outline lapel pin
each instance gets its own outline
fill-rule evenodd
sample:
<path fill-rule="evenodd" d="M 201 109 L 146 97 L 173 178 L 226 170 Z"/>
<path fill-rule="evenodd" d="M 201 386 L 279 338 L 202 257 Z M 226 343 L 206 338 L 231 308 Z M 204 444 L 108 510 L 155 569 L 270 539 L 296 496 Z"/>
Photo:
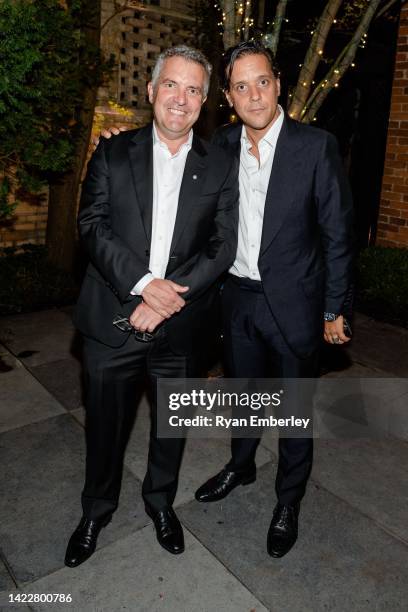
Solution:
<path fill-rule="evenodd" d="M 197 178 L 198 178 L 196 174 L 195 174 L 192 176 L 193 180 L 197 180 Z"/>

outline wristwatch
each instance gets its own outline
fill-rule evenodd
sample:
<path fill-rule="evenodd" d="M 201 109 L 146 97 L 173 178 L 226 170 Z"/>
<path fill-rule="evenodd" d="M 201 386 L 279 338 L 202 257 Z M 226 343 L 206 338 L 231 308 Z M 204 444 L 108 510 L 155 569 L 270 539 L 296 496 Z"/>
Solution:
<path fill-rule="evenodd" d="M 330 322 L 332 322 L 336 320 L 340 315 L 338 314 L 328 312 L 324 312 L 324 320 Z"/>

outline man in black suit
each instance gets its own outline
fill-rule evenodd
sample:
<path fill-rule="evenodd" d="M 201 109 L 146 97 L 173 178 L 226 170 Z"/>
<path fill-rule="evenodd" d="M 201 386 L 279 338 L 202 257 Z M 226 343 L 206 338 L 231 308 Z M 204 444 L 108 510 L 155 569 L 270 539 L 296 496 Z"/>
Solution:
<path fill-rule="evenodd" d="M 352 202 L 334 137 L 326 132 L 291 120 L 277 103 L 281 85 L 272 54 L 260 44 L 248 42 L 229 49 L 224 56 L 225 95 L 242 122 L 221 128 L 213 140 L 240 161 L 239 177 L 240 195 L 238 251 L 222 293 L 226 369 L 227 375 L 242 378 L 304 378 L 317 376 L 318 350 L 322 335 L 328 343 L 341 344 L 349 341 L 344 329 L 344 310 L 352 273 Z M 267 547 L 270 556 L 280 557 L 288 552 L 297 539 L 299 507 L 312 466 L 313 438 L 280 438 L 279 442 L 279 460 L 276 481 L 277 502 L 268 534 Z M 255 455 L 259 439 L 235 438 L 232 442 L 232 457 L 224 469 L 198 489 L 195 497 L 201 502 L 221 500 L 237 486 L 253 482 L 256 477 Z"/>
<path fill-rule="evenodd" d="M 79 226 L 80 235 L 90 260 L 73 319 L 84 338 L 84 367 L 87 391 L 86 406 L 86 475 L 82 498 L 83 516 L 68 545 L 65 562 L 71 568 L 85 561 L 94 551 L 100 529 L 107 525 L 118 504 L 124 453 L 134 410 L 145 372 L 149 378 L 155 400 L 157 378 L 198 376 L 197 350 L 208 332 L 205 326 L 219 290 L 218 278 L 233 262 L 237 243 L 238 185 L 235 159 L 216 146 L 207 144 L 192 133 L 192 126 L 197 120 L 208 90 L 211 66 L 200 52 L 185 46 L 168 49 L 159 56 L 148 87 L 149 100 L 153 106 L 154 123 L 143 128 L 126 132 L 111 141 L 102 140 L 91 160 L 83 187 Z M 157 437 L 157 417 L 154 405 L 147 471 L 143 484 L 143 498 L 147 512 L 154 522 L 159 543 L 172 554 L 184 551 L 183 530 L 172 508 L 184 440 Z"/>

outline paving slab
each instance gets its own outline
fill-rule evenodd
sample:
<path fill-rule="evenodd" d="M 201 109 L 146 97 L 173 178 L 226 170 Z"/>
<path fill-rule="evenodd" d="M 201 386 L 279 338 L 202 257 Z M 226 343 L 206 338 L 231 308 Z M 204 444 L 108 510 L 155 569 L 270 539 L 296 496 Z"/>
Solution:
<path fill-rule="evenodd" d="M 6 592 L 15 588 L 15 585 L 5 565 L 1 559 L 0 560 L 0 595 L 2 591 L 3 592 Z M 1 596 L 0 598 L 0 606 L 1 604 Z"/>
<path fill-rule="evenodd" d="M 59 403 L 26 369 L 20 361 L 0 346 L 0 358 L 2 366 L 0 373 L 0 432 L 6 431 L 49 418 L 66 412 Z"/>
<path fill-rule="evenodd" d="M 269 609 L 285 612 L 310 612 L 356 610 L 360 612 L 390 612 L 405 611 L 408 597 L 408 548 L 339 498 L 312 482 L 302 504 L 299 539 L 294 548 L 283 559 L 272 559 L 266 553 L 266 537 L 275 501 L 274 483 L 269 464 L 261 468 L 257 481 L 252 487 L 240 487 L 223 501 L 205 505 L 189 504 L 180 510 L 181 519 L 202 543 L 245 584 L 248 589 Z"/>
<path fill-rule="evenodd" d="M 353 437 L 366 438 L 384 438 L 389 436 L 391 432 L 397 437 L 405 430 L 397 431 L 393 422 L 395 410 L 399 412 L 400 424 L 405 414 L 405 419 L 408 423 L 408 414 L 400 410 L 398 401 L 403 398 L 408 399 L 408 379 L 396 377 L 371 377 L 367 378 L 341 377 L 332 377 L 328 376 L 319 380 L 314 400 L 315 408 L 315 432 L 318 437 L 325 438 L 349 438 Z"/>
<path fill-rule="evenodd" d="M 408 330 L 401 327 L 379 322 L 367 316 L 360 313 L 356 313 L 354 324 L 355 332 L 353 339 L 345 348 L 345 352 L 349 355 L 350 360 L 354 362 L 380 369 L 400 377 L 408 377 Z"/>
<path fill-rule="evenodd" d="M 10 603 L 10 596 L 16 597 L 17 593 L 18 594 L 23 597 L 27 596 L 22 591 L 16 590 L 9 590 L 5 591 L 0 591 L 0 612 L 30 612 L 30 608 L 28 604 L 15 602 Z"/>
<path fill-rule="evenodd" d="M 392 401 L 389 411 L 389 435 L 402 439 L 406 442 L 408 442 L 408 395 L 404 395 Z"/>
<path fill-rule="evenodd" d="M 0 463 L 2 467 L 0 474 L 0 540 L 3 553 L 19 585 L 38 578 L 62 567 L 67 543 L 71 533 L 81 517 L 80 494 L 83 486 L 84 464 L 84 433 L 79 424 L 67 413 L 44 421 L 0 434 Z M 112 522 L 101 534 L 97 542 L 100 547 L 147 524 L 149 520 L 145 514 L 141 498 L 140 482 L 126 469 L 123 478 L 121 502 Z"/>
<path fill-rule="evenodd" d="M 53 610 L 72 610 L 84 612 L 115 612 L 121 610 L 144 612 L 212 612 L 219 609 L 225 612 L 266 612 L 266 608 L 219 562 L 187 531 L 185 532 L 186 550 L 182 555 L 174 556 L 163 551 L 156 542 L 153 527 L 149 526 L 94 554 L 92 558 L 79 568 L 61 570 L 30 585 L 26 590 L 33 593 L 46 592 L 57 592 L 72 593 L 73 604 L 53 604 Z M 32 604 L 34 610 L 48 612 L 50 608 L 45 604 Z"/>
<path fill-rule="evenodd" d="M 78 350 L 79 339 L 76 333 L 69 315 L 58 310 L 54 309 L 38 312 L 2 317 L 0 321 L 0 340 L 11 352 L 22 360 L 29 367 L 68 358 Z"/>
<path fill-rule="evenodd" d="M 31 366 L 30 371 L 37 380 L 69 411 L 74 410 L 80 407 L 84 400 L 83 395 L 84 393 L 82 381 L 82 366 L 79 360 L 74 358 L 68 358 L 36 366 Z"/>
<path fill-rule="evenodd" d="M 408 443 L 397 440 L 369 440 L 365 439 L 347 440 L 333 440 L 316 440 L 312 478 L 325 488 L 354 507 L 380 525 L 390 533 L 408 543 L 408 480 L 407 476 L 408 454 Z"/>

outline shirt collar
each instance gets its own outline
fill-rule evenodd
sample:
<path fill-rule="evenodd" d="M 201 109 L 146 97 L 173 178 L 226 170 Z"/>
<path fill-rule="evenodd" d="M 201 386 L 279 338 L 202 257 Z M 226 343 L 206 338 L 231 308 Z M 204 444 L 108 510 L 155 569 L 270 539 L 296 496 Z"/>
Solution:
<path fill-rule="evenodd" d="M 278 117 L 274 122 L 267 132 L 258 143 L 258 146 L 264 141 L 272 147 L 276 147 L 277 140 L 284 120 L 284 112 L 282 107 L 279 104 L 278 107 L 280 113 Z M 248 149 L 252 147 L 252 144 L 247 135 L 246 128 L 243 124 L 241 135 L 241 146 L 244 146 Z"/>
<path fill-rule="evenodd" d="M 153 146 L 159 146 L 163 148 L 170 153 L 167 144 L 161 140 L 158 134 L 155 122 L 153 122 Z M 178 155 L 183 148 L 187 148 L 190 149 L 192 145 L 193 135 L 193 131 L 191 128 L 190 130 L 187 141 L 181 145 L 177 152 L 172 156 Z"/>

